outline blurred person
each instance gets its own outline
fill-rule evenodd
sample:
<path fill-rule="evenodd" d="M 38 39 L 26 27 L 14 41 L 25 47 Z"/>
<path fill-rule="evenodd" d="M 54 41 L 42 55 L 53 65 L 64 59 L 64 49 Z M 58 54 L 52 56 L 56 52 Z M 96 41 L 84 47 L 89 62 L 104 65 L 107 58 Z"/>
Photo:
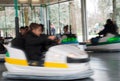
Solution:
<path fill-rule="evenodd" d="M 51 24 L 51 35 L 55 35 L 56 33 L 55 27 L 54 24 Z"/>
<path fill-rule="evenodd" d="M 26 31 L 26 28 L 22 26 L 23 27 L 20 27 L 19 31 L 21 32 L 19 32 L 21 36 L 25 35 Z"/>
<path fill-rule="evenodd" d="M 118 28 L 116 24 L 110 19 L 107 19 L 105 26 L 104 24 L 104 29 L 98 33 L 100 37 L 102 34 L 103 37 L 107 35 L 109 33 L 113 34 L 114 35 L 118 35 Z"/>
<path fill-rule="evenodd" d="M 55 38 L 55 36 L 42 36 L 42 32 L 43 32 L 42 28 L 39 24 L 35 23 L 31 23 L 29 27 L 30 27 L 30 31 L 26 34 L 25 39 L 25 51 L 27 54 L 29 58 L 29 60 L 38 61 L 42 59 L 43 53 L 42 55 L 43 50 L 43 46 L 47 44 L 50 40 L 54 40 Z"/>
<path fill-rule="evenodd" d="M 24 33 L 26 33 L 31 29 L 27 26 L 25 26 L 25 27 L 26 32 Z"/>
<path fill-rule="evenodd" d="M 118 35 L 118 28 L 116 24 L 115 25 L 111 19 L 107 19 L 105 26 L 104 24 L 104 29 L 99 32 L 98 34 L 99 36 L 91 39 L 90 42 L 93 44 L 98 44 L 98 42 L 105 42 L 108 38 L 113 37 L 117 35 Z"/>
<path fill-rule="evenodd" d="M 40 24 L 41 29 L 42 33 L 43 35 L 45 30 L 45 29 L 43 24 Z"/>
<path fill-rule="evenodd" d="M 69 26 L 67 25 L 63 27 L 63 28 L 64 33 L 62 34 L 70 34 L 69 30 Z"/>
<path fill-rule="evenodd" d="M 21 26 L 23 27 L 20 27 L 19 32 L 19 36 L 15 37 L 11 42 L 11 46 L 15 48 L 17 48 L 23 50 L 24 50 L 24 37 L 26 33 L 26 31 L 25 27 Z"/>

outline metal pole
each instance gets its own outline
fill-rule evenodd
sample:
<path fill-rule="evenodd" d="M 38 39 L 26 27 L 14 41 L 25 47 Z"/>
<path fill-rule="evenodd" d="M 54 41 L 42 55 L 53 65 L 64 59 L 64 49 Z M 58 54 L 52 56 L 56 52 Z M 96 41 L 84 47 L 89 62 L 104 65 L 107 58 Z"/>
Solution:
<path fill-rule="evenodd" d="M 18 0 L 14 0 L 15 13 L 15 25 L 16 37 L 18 37 L 19 33 L 19 24 L 18 11 Z"/>
<path fill-rule="evenodd" d="M 116 10 L 116 0 L 113 0 L 113 21 L 117 22 L 115 21 L 117 20 L 116 15 L 117 11 Z"/>
<path fill-rule="evenodd" d="M 39 19 L 41 24 L 43 24 L 42 17 L 42 9 L 40 4 L 40 8 L 39 11 L 40 9 L 40 14 L 38 15 L 40 15 Z"/>
<path fill-rule="evenodd" d="M 83 41 L 87 41 L 88 37 L 87 28 L 87 16 L 86 11 L 87 13 L 86 8 L 86 0 L 81 0 L 81 8 L 82 20 L 82 25 L 83 37 Z"/>
<path fill-rule="evenodd" d="M 22 23 L 24 27 L 24 7 L 22 5 Z"/>
<path fill-rule="evenodd" d="M 49 35 L 51 35 L 51 29 L 50 24 L 51 26 L 50 17 L 50 10 L 49 6 L 50 0 L 48 0 L 48 3 L 46 9 L 47 21 L 47 30 Z"/>
<path fill-rule="evenodd" d="M 71 3 L 69 1 L 69 25 L 71 25 L 71 15 L 70 17 L 71 13 L 71 6 L 70 5 Z M 71 33 L 71 32 L 70 31 L 70 33 Z"/>
<path fill-rule="evenodd" d="M 45 16 L 44 11 L 44 7 L 41 7 L 41 12 L 42 24 L 46 25 L 45 24 Z"/>
<path fill-rule="evenodd" d="M 48 9 L 46 5 L 45 10 L 45 15 L 46 19 L 45 19 L 47 32 L 47 35 L 49 35 L 49 29 L 48 16 Z"/>
<path fill-rule="evenodd" d="M 69 2 L 69 25 L 70 29 L 69 27 L 70 33 L 71 35 L 72 33 L 72 26 L 73 24 L 71 23 L 74 23 L 70 20 L 72 20 L 71 13 L 72 13 L 71 10 L 71 4 L 73 3 Z M 73 16 L 73 15 L 72 14 L 72 16 Z"/>
<path fill-rule="evenodd" d="M 7 18 L 6 15 L 7 17 L 6 12 L 6 8 L 4 12 L 5 16 L 5 35 L 7 38 Z"/>
<path fill-rule="evenodd" d="M 43 14 L 44 18 L 43 16 L 44 19 L 44 23 L 46 28 L 45 29 L 45 33 L 48 34 L 48 30 L 47 23 L 47 11 L 46 7 L 47 6 L 43 7 L 43 12 L 44 16 Z"/>
<path fill-rule="evenodd" d="M 36 8 L 35 5 L 33 10 L 34 12 L 34 21 L 37 22 L 36 17 Z"/>
<path fill-rule="evenodd" d="M 49 6 L 47 6 L 46 9 L 47 21 L 47 27 L 48 35 L 51 35 L 51 31 L 50 22 L 51 24 L 50 19 L 50 15 Z"/>
<path fill-rule="evenodd" d="M 24 9 L 24 14 L 25 26 L 28 26 L 29 25 L 29 21 L 28 12 L 28 8 L 26 6 Z"/>
<path fill-rule="evenodd" d="M 61 18 L 59 17 L 61 16 L 60 13 L 60 6 L 61 8 L 59 1 L 59 0 L 58 1 L 58 9 L 59 21 L 58 23 L 59 25 L 58 24 L 59 28 L 58 26 L 59 30 L 60 35 L 61 35 L 61 31 L 60 22 Z"/>

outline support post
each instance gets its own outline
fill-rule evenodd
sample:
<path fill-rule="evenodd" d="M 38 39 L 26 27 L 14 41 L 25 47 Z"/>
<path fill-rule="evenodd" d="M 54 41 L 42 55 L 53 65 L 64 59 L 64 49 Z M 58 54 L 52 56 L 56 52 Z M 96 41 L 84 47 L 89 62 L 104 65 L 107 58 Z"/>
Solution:
<path fill-rule="evenodd" d="M 50 8 L 49 10 L 49 5 L 47 5 L 46 10 L 47 22 L 47 34 L 50 35 L 51 35 L 51 30 L 50 23 L 51 25 L 50 18 L 50 10 L 49 12 Z"/>
<path fill-rule="evenodd" d="M 48 34 L 48 30 L 47 23 L 47 10 L 45 5 L 43 8 L 43 15 L 45 28 L 45 33 Z"/>
<path fill-rule="evenodd" d="M 69 2 L 69 16 L 70 20 L 69 21 L 70 25 L 69 23 L 70 27 L 70 33 L 73 34 L 77 34 L 76 19 L 76 14 L 75 5 L 74 1 L 70 1 L 72 2 Z M 77 14 L 78 14 L 78 13 L 77 12 Z"/>
<path fill-rule="evenodd" d="M 29 12 L 27 7 L 25 7 L 24 10 L 24 14 L 25 26 L 28 26 L 29 25 L 29 21 L 28 12 Z"/>
<path fill-rule="evenodd" d="M 4 13 L 5 15 L 5 37 L 9 37 L 7 35 L 8 26 L 7 28 L 7 19 L 6 15 L 7 17 L 6 12 L 6 8 L 4 12 L 6 13 Z"/>
<path fill-rule="evenodd" d="M 86 8 L 86 0 L 81 0 L 81 8 L 82 20 L 82 24 L 83 36 L 83 40 L 84 42 L 87 41 L 88 37 L 87 28 L 87 16 L 86 11 L 87 13 Z"/>
<path fill-rule="evenodd" d="M 60 35 L 62 34 L 61 29 L 60 22 L 61 18 L 59 17 L 61 17 L 60 10 L 61 6 L 60 5 L 60 1 L 58 0 L 58 14 L 59 18 L 58 23 L 59 28 L 58 26 Z"/>
<path fill-rule="evenodd" d="M 24 27 L 24 7 L 22 5 L 22 23 Z"/>
<path fill-rule="evenodd" d="M 40 23 L 44 24 L 44 12 L 43 14 L 44 10 L 43 12 L 43 8 L 44 7 L 40 6 L 40 20 L 41 22 Z"/>
<path fill-rule="evenodd" d="M 18 11 L 18 0 L 14 0 L 15 13 L 15 27 L 16 37 L 18 37 L 19 33 L 19 24 Z"/>
<path fill-rule="evenodd" d="M 117 21 L 116 14 L 117 16 L 116 12 L 117 14 L 116 7 L 116 0 L 113 0 L 113 21 L 116 22 Z"/>

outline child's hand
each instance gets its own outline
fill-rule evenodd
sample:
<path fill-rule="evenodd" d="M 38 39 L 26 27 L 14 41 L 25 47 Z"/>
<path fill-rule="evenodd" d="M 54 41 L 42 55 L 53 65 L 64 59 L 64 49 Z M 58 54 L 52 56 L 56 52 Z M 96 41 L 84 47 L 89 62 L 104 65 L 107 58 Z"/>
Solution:
<path fill-rule="evenodd" d="M 57 38 L 54 36 L 49 36 L 48 39 L 55 40 Z"/>

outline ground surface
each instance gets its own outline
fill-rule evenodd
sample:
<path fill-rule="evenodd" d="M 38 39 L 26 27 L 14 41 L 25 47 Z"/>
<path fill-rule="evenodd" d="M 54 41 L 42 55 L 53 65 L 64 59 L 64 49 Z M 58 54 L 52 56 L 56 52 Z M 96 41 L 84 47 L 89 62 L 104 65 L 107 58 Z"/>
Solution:
<path fill-rule="evenodd" d="M 94 71 L 94 75 L 90 78 L 81 80 L 73 80 L 76 81 L 120 81 L 120 52 L 116 53 L 89 53 L 91 56 L 91 62 L 90 62 L 92 67 Z M 2 72 L 6 70 L 3 63 L 0 63 L 0 81 L 34 81 L 32 80 L 6 80 L 2 78 Z M 41 79 L 40 81 L 42 81 Z"/>

